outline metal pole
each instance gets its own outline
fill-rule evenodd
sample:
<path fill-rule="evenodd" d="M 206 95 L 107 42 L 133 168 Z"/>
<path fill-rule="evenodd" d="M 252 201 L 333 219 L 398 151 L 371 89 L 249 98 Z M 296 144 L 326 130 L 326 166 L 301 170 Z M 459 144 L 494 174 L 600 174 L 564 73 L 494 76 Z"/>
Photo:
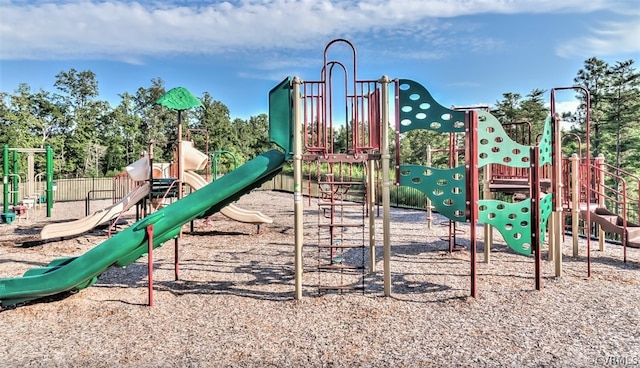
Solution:
<path fill-rule="evenodd" d="M 179 280 L 179 237 L 174 238 L 174 279 L 175 281 Z"/>
<path fill-rule="evenodd" d="M 146 228 L 148 239 L 148 297 L 148 306 L 151 307 L 153 306 L 153 231 L 154 225 L 150 223 Z"/>
<path fill-rule="evenodd" d="M 552 168 L 553 196 L 553 225 L 554 223 L 553 235 L 554 239 L 548 239 L 554 244 L 555 274 L 556 277 L 561 277 L 563 272 L 562 257 L 562 235 L 564 227 L 563 222 L 562 193 L 562 167 L 561 134 L 560 125 L 561 119 L 557 113 L 552 119 L 552 160 L 553 164 Z M 539 200 L 539 198 L 534 199 Z"/>
<path fill-rule="evenodd" d="M 9 177 L 8 179 L 9 173 L 9 151 L 8 146 L 6 143 L 3 147 L 3 213 L 8 213 L 9 197 L 9 187 L 8 183 Z"/>
<path fill-rule="evenodd" d="M 467 187 L 467 202 L 466 204 L 470 226 L 470 270 L 471 278 L 470 293 L 473 298 L 477 298 L 477 271 L 476 264 L 477 260 L 476 247 L 477 242 L 476 229 L 478 218 L 479 180 L 478 161 L 479 155 L 477 142 L 478 138 L 478 115 L 476 111 L 469 111 L 466 115 L 465 151 Z"/>
<path fill-rule="evenodd" d="M 578 250 L 579 231 L 580 199 L 580 186 L 579 177 L 580 157 L 575 153 L 570 157 L 571 167 L 572 203 L 571 207 L 572 215 L 572 229 L 573 251 L 573 256 L 578 258 L 579 248 Z"/>
<path fill-rule="evenodd" d="M 535 286 L 536 290 L 541 290 L 541 264 L 540 245 L 541 241 L 540 236 L 540 210 L 539 206 L 540 196 L 539 169 L 539 146 L 534 146 L 530 148 L 531 192 L 531 206 L 530 215 L 532 244 L 535 255 Z"/>
<path fill-rule="evenodd" d="M 46 216 L 51 217 L 52 215 L 53 201 L 53 174 L 54 170 L 53 163 L 53 149 L 49 146 L 47 146 L 46 151 L 46 199 L 47 203 L 46 208 L 47 213 Z"/>
<path fill-rule="evenodd" d="M 605 157 L 601 152 L 594 161 L 594 166 L 597 167 L 597 170 L 599 177 L 598 183 L 596 184 L 597 188 L 596 192 L 598 196 L 597 206 L 600 208 L 605 208 L 605 172 L 604 165 Z M 596 224 L 596 228 L 598 233 L 599 251 L 603 252 L 605 249 L 605 232 L 602 227 L 598 224 Z"/>
<path fill-rule="evenodd" d="M 303 201 L 301 189 L 302 187 L 302 143 L 303 121 L 301 118 L 301 113 L 300 88 L 303 82 L 298 77 L 294 77 L 292 81 L 293 117 L 294 147 L 294 153 L 293 157 L 294 165 L 294 219 L 295 253 L 295 299 L 299 301 L 302 297 L 303 258 L 302 254 L 303 248 L 303 234 L 304 230 L 303 213 Z"/>
<path fill-rule="evenodd" d="M 429 196 L 427 196 L 426 201 L 427 227 L 430 231 L 432 229 L 433 217 L 433 209 L 432 202 Z M 432 149 L 431 145 L 427 145 L 426 154 L 426 166 L 431 168 L 432 164 Z"/>
<path fill-rule="evenodd" d="M 382 169 L 382 192 L 383 214 L 383 237 L 384 291 L 384 296 L 391 296 L 391 274 L 390 265 L 391 255 L 390 232 L 390 174 L 389 170 L 390 166 L 389 139 L 389 84 L 391 81 L 388 76 L 383 76 L 380 80 L 382 93 L 381 117 L 382 119 L 381 149 Z"/>
<path fill-rule="evenodd" d="M 17 206 L 19 202 L 19 181 L 18 158 L 18 150 L 14 149 L 12 152 L 13 159 L 12 164 L 12 174 L 13 180 L 12 178 L 13 201 L 12 205 Z"/>

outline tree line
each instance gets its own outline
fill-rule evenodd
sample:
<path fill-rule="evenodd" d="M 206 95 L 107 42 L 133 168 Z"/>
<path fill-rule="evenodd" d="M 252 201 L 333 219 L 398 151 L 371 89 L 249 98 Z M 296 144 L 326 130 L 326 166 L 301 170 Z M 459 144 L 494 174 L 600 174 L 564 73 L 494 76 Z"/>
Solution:
<path fill-rule="evenodd" d="M 119 104 L 113 108 L 107 101 L 99 100 L 99 90 L 96 75 L 91 70 L 81 71 L 71 69 L 55 75 L 55 93 L 41 89 L 34 92 L 27 83 L 20 84 L 13 93 L 0 92 L 0 142 L 16 148 L 38 148 L 51 145 L 55 154 L 54 169 L 57 177 L 77 177 L 110 176 L 119 173 L 129 164 L 139 159 L 142 152 L 148 150 L 150 141 L 154 142 L 154 160 L 158 162 L 171 162 L 177 143 L 177 112 L 159 105 L 155 102 L 167 92 L 162 78 L 152 79 L 150 87 L 141 87 L 132 94 L 128 92 L 121 94 Z M 198 149 L 212 153 L 218 150 L 224 150 L 232 153 L 240 164 L 272 147 L 268 138 L 268 118 L 265 113 L 245 119 L 231 119 L 228 107 L 205 92 L 199 99 L 204 107 L 182 111 L 183 135 L 192 140 Z M 233 158 L 228 155 L 220 155 L 220 165 L 230 167 Z M 36 158 L 38 164 L 43 166 L 43 159 Z"/>
<path fill-rule="evenodd" d="M 147 150 L 150 140 L 154 142 L 154 160 L 171 162 L 177 139 L 177 112 L 158 105 L 156 101 L 167 92 L 162 78 L 152 79 L 149 87 L 140 87 L 134 93 L 124 92 L 115 107 L 100 98 L 97 76 L 90 70 L 78 71 L 73 68 L 55 75 L 54 91 L 34 90 L 26 83 L 21 84 L 12 92 L 0 92 L 0 142 L 18 148 L 37 148 L 51 146 L 55 153 L 54 169 L 57 177 L 75 177 L 110 176 L 121 172 L 125 166 L 137 160 L 142 152 Z M 607 162 L 635 173 L 640 173 L 640 77 L 632 59 L 611 65 L 595 57 L 586 60 L 574 79 L 574 83 L 587 89 L 591 96 L 591 155 L 604 154 Z M 182 112 L 184 132 L 199 150 L 213 152 L 219 150 L 230 151 L 236 158 L 238 165 L 273 147 L 268 138 L 268 115 L 262 114 L 246 119 L 231 119 L 229 108 L 206 92 L 199 98 L 204 106 Z M 530 122 L 533 128 L 533 138 L 541 132 L 542 124 L 550 112 L 544 101 L 547 90 L 536 89 L 524 96 L 518 93 L 504 93 L 489 110 L 503 123 Z M 432 132 L 415 130 L 401 136 L 401 159 L 405 162 L 425 162 L 427 144 L 434 148 L 448 148 L 449 138 Z M 570 132 L 585 142 L 585 96 L 576 91 L 576 96 L 582 103 L 582 108 L 575 114 L 566 114 L 563 119 L 572 123 Z M 568 140 L 562 145 L 567 154 L 577 152 L 577 141 Z M 339 126 L 334 134 L 336 141 L 346 140 L 344 126 Z M 220 155 L 220 165 L 230 167 L 232 159 L 229 155 Z M 446 155 L 435 155 L 433 166 L 448 162 Z M 37 158 L 36 164 L 44 166 L 44 158 Z"/>

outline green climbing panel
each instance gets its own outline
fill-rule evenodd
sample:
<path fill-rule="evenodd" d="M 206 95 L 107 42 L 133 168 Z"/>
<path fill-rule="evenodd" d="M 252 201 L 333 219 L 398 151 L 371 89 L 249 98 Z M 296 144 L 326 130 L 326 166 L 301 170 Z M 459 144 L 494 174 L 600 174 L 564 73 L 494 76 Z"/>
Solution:
<path fill-rule="evenodd" d="M 489 164 L 499 164 L 512 167 L 529 167 L 530 163 L 530 147 L 516 142 L 511 139 L 495 116 L 485 111 L 478 111 L 479 129 L 478 127 L 479 153 L 479 168 Z"/>
<path fill-rule="evenodd" d="M 530 146 L 523 145 L 516 142 L 511 139 L 495 116 L 485 111 L 478 111 L 479 127 L 479 168 L 489 164 L 499 164 L 511 167 L 518 167 L 525 168 L 530 166 Z M 551 122 L 550 116 L 545 122 L 539 145 L 540 149 L 540 166 L 547 164 L 551 164 L 551 139 L 552 135 Z"/>
<path fill-rule="evenodd" d="M 462 222 L 466 221 L 466 213 L 465 215 L 466 203 L 465 174 L 464 166 L 450 169 L 439 169 L 418 165 L 400 165 L 400 177 L 399 181 L 400 185 L 412 187 L 419 190 L 431 199 L 434 209 L 441 214 L 452 220 Z"/>
<path fill-rule="evenodd" d="M 491 225 L 501 233 L 505 241 L 509 247 L 518 253 L 528 255 L 532 253 L 531 210 L 531 199 L 527 199 L 520 202 L 512 203 L 496 200 L 479 200 L 479 222 L 485 223 Z M 540 200 L 540 240 L 541 242 L 546 231 L 547 221 L 552 208 L 552 194 L 548 194 Z"/>
<path fill-rule="evenodd" d="M 437 103 L 425 87 L 414 81 L 406 79 L 399 79 L 399 86 L 400 132 L 402 133 L 416 129 L 424 129 L 436 131 L 443 133 L 458 132 L 465 132 L 465 112 L 449 109 Z"/>
<path fill-rule="evenodd" d="M 543 132 L 540 139 L 540 143 L 538 144 L 540 153 L 539 162 L 539 166 L 543 166 L 546 164 L 552 165 L 552 135 L 553 133 L 551 123 L 551 117 L 547 117 L 544 124 L 543 128 Z"/>

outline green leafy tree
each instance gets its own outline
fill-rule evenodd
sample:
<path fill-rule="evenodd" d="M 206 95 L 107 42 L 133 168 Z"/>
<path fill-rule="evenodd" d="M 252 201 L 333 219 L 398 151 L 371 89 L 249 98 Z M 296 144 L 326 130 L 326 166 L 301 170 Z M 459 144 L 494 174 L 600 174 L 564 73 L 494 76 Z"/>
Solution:
<path fill-rule="evenodd" d="M 268 116 L 265 114 L 261 114 L 257 116 L 251 116 L 247 121 L 240 119 L 235 119 L 233 123 L 237 137 L 242 137 L 242 144 L 240 145 L 243 156 L 248 159 L 252 158 L 270 149 L 274 148 L 274 145 L 269 142 L 269 125 Z"/>
<path fill-rule="evenodd" d="M 60 98 L 67 113 L 69 136 L 66 142 L 66 159 L 69 164 L 65 169 L 75 173 L 80 176 L 97 175 L 99 171 L 100 156 L 105 150 L 97 148 L 102 146 L 98 136 L 99 129 L 98 125 L 103 116 L 109 110 L 108 102 L 96 100 L 99 95 L 98 83 L 95 74 L 91 71 L 83 71 L 79 72 L 72 68 L 68 71 L 61 72 L 56 76 L 55 87 L 63 93 Z"/>
<path fill-rule="evenodd" d="M 591 135 L 590 140 L 591 142 L 592 156 L 596 156 L 601 150 L 602 146 L 606 144 L 605 140 L 610 138 L 602 134 L 607 122 L 603 113 L 607 108 L 604 96 L 610 82 L 608 76 L 609 65 L 602 60 L 593 57 L 586 60 L 583 68 L 578 71 L 577 75 L 574 79 L 574 83 L 587 89 L 590 94 L 590 102 L 591 112 L 590 120 Z M 583 139 L 586 139 L 584 126 L 585 122 L 584 116 L 578 116 L 578 120 L 582 122 L 582 129 L 579 130 Z M 583 102 L 583 108 L 585 105 L 584 96 L 580 95 L 578 96 Z"/>
<path fill-rule="evenodd" d="M 635 172 L 640 167 L 637 163 L 638 151 L 640 144 L 640 130 L 639 126 L 640 120 L 640 74 L 634 69 L 632 59 L 622 62 L 618 62 L 610 68 L 607 74 L 610 78 L 610 86 L 602 98 L 606 101 L 606 108 L 603 113 L 605 118 L 609 125 L 607 130 L 614 132 L 615 137 L 612 149 L 607 150 L 609 156 L 614 156 L 615 167 L 626 167 Z"/>
<path fill-rule="evenodd" d="M 209 137 L 209 144 L 208 151 L 213 154 L 216 151 L 226 150 L 232 152 L 237 158 L 239 163 L 244 162 L 245 158 L 242 151 L 238 148 L 244 144 L 239 142 L 237 133 L 231 121 L 229 108 L 221 102 L 214 99 L 209 93 L 205 92 L 201 100 L 203 107 L 190 112 L 193 123 L 190 127 L 203 130 L 207 132 Z M 194 135 L 195 146 L 204 151 L 204 134 Z M 220 158 L 219 163 L 229 165 L 233 160 L 226 155 Z"/>
<path fill-rule="evenodd" d="M 134 108 L 141 120 L 140 130 L 141 134 L 139 144 L 147 147 L 152 140 L 154 143 L 154 159 L 159 162 L 161 161 L 170 162 L 173 158 L 173 153 L 176 149 L 177 133 L 177 112 L 171 110 L 157 104 L 156 101 L 166 93 L 164 82 L 161 78 L 155 78 L 151 80 L 151 86 L 146 88 L 140 87 L 133 96 Z"/>

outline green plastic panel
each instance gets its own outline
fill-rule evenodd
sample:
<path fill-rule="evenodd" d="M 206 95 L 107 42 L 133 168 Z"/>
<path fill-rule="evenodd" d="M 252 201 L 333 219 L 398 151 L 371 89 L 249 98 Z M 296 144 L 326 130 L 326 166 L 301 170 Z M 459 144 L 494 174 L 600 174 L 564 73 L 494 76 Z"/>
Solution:
<path fill-rule="evenodd" d="M 548 192 L 540 201 L 540 215 L 539 219 L 541 224 L 540 229 L 541 227 L 541 238 L 540 236 L 541 242 L 544 238 L 544 234 L 546 233 L 547 221 L 549 217 L 552 212 L 552 200 L 553 194 Z"/>
<path fill-rule="evenodd" d="M 518 253 L 526 255 L 531 254 L 532 250 L 531 227 L 531 202 L 530 199 L 515 203 L 510 203 L 497 200 L 479 200 L 479 222 L 485 223 L 491 225 L 501 233 L 508 246 Z"/>
<path fill-rule="evenodd" d="M 539 148 L 540 154 L 539 161 L 539 165 L 543 166 L 546 164 L 552 165 L 552 135 L 553 133 L 551 125 L 551 117 L 548 117 L 545 121 L 543 128 L 543 132 L 540 139 Z"/>
<path fill-rule="evenodd" d="M 501 233 L 508 246 L 519 254 L 527 255 L 531 254 L 533 250 L 532 246 L 531 215 L 531 198 L 518 202 L 512 203 L 496 200 L 479 200 L 479 222 L 491 225 Z M 551 212 L 552 206 L 552 194 L 548 194 L 540 200 L 540 241 L 543 241 L 547 226 L 547 220 Z"/>
<path fill-rule="evenodd" d="M 499 164 L 512 167 L 520 167 L 524 168 L 530 166 L 530 147 L 516 142 L 511 139 L 495 116 L 486 111 L 478 111 L 479 126 L 478 130 L 479 142 L 479 168 L 489 164 Z"/>
<path fill-rule="evenodd" d="M 402 133 L 416 129 L 425 129 L 444 133 L 465 131 L 465 112 L 449 109 L 437 103 L 425 87 L 414 81 L 406 79 L 399 79 L 399 86 L 400 132 Z"/>
<path fill-rule="evenodd" d="M 448 169 L 439 169 L 418 165 L 400 165 L 400 185 L 412 187 L 419 190 L 431 199 L 434 209 L 441 214 L 452 220 L 460 222 L 466 221 L 466 214 L 465 216 L 466 204 L 465 171 L 464 166 Z"/>
<path fill-rule="evenodd" d="M 292 91 L 291 84 L 291 78 L 287 77 L 269 92 L 269 135 L 270 141 L 283 149 L 287 155 L 292 155 L 294 148 L 293 111 L 292 110 L 291 95 Z"/>

